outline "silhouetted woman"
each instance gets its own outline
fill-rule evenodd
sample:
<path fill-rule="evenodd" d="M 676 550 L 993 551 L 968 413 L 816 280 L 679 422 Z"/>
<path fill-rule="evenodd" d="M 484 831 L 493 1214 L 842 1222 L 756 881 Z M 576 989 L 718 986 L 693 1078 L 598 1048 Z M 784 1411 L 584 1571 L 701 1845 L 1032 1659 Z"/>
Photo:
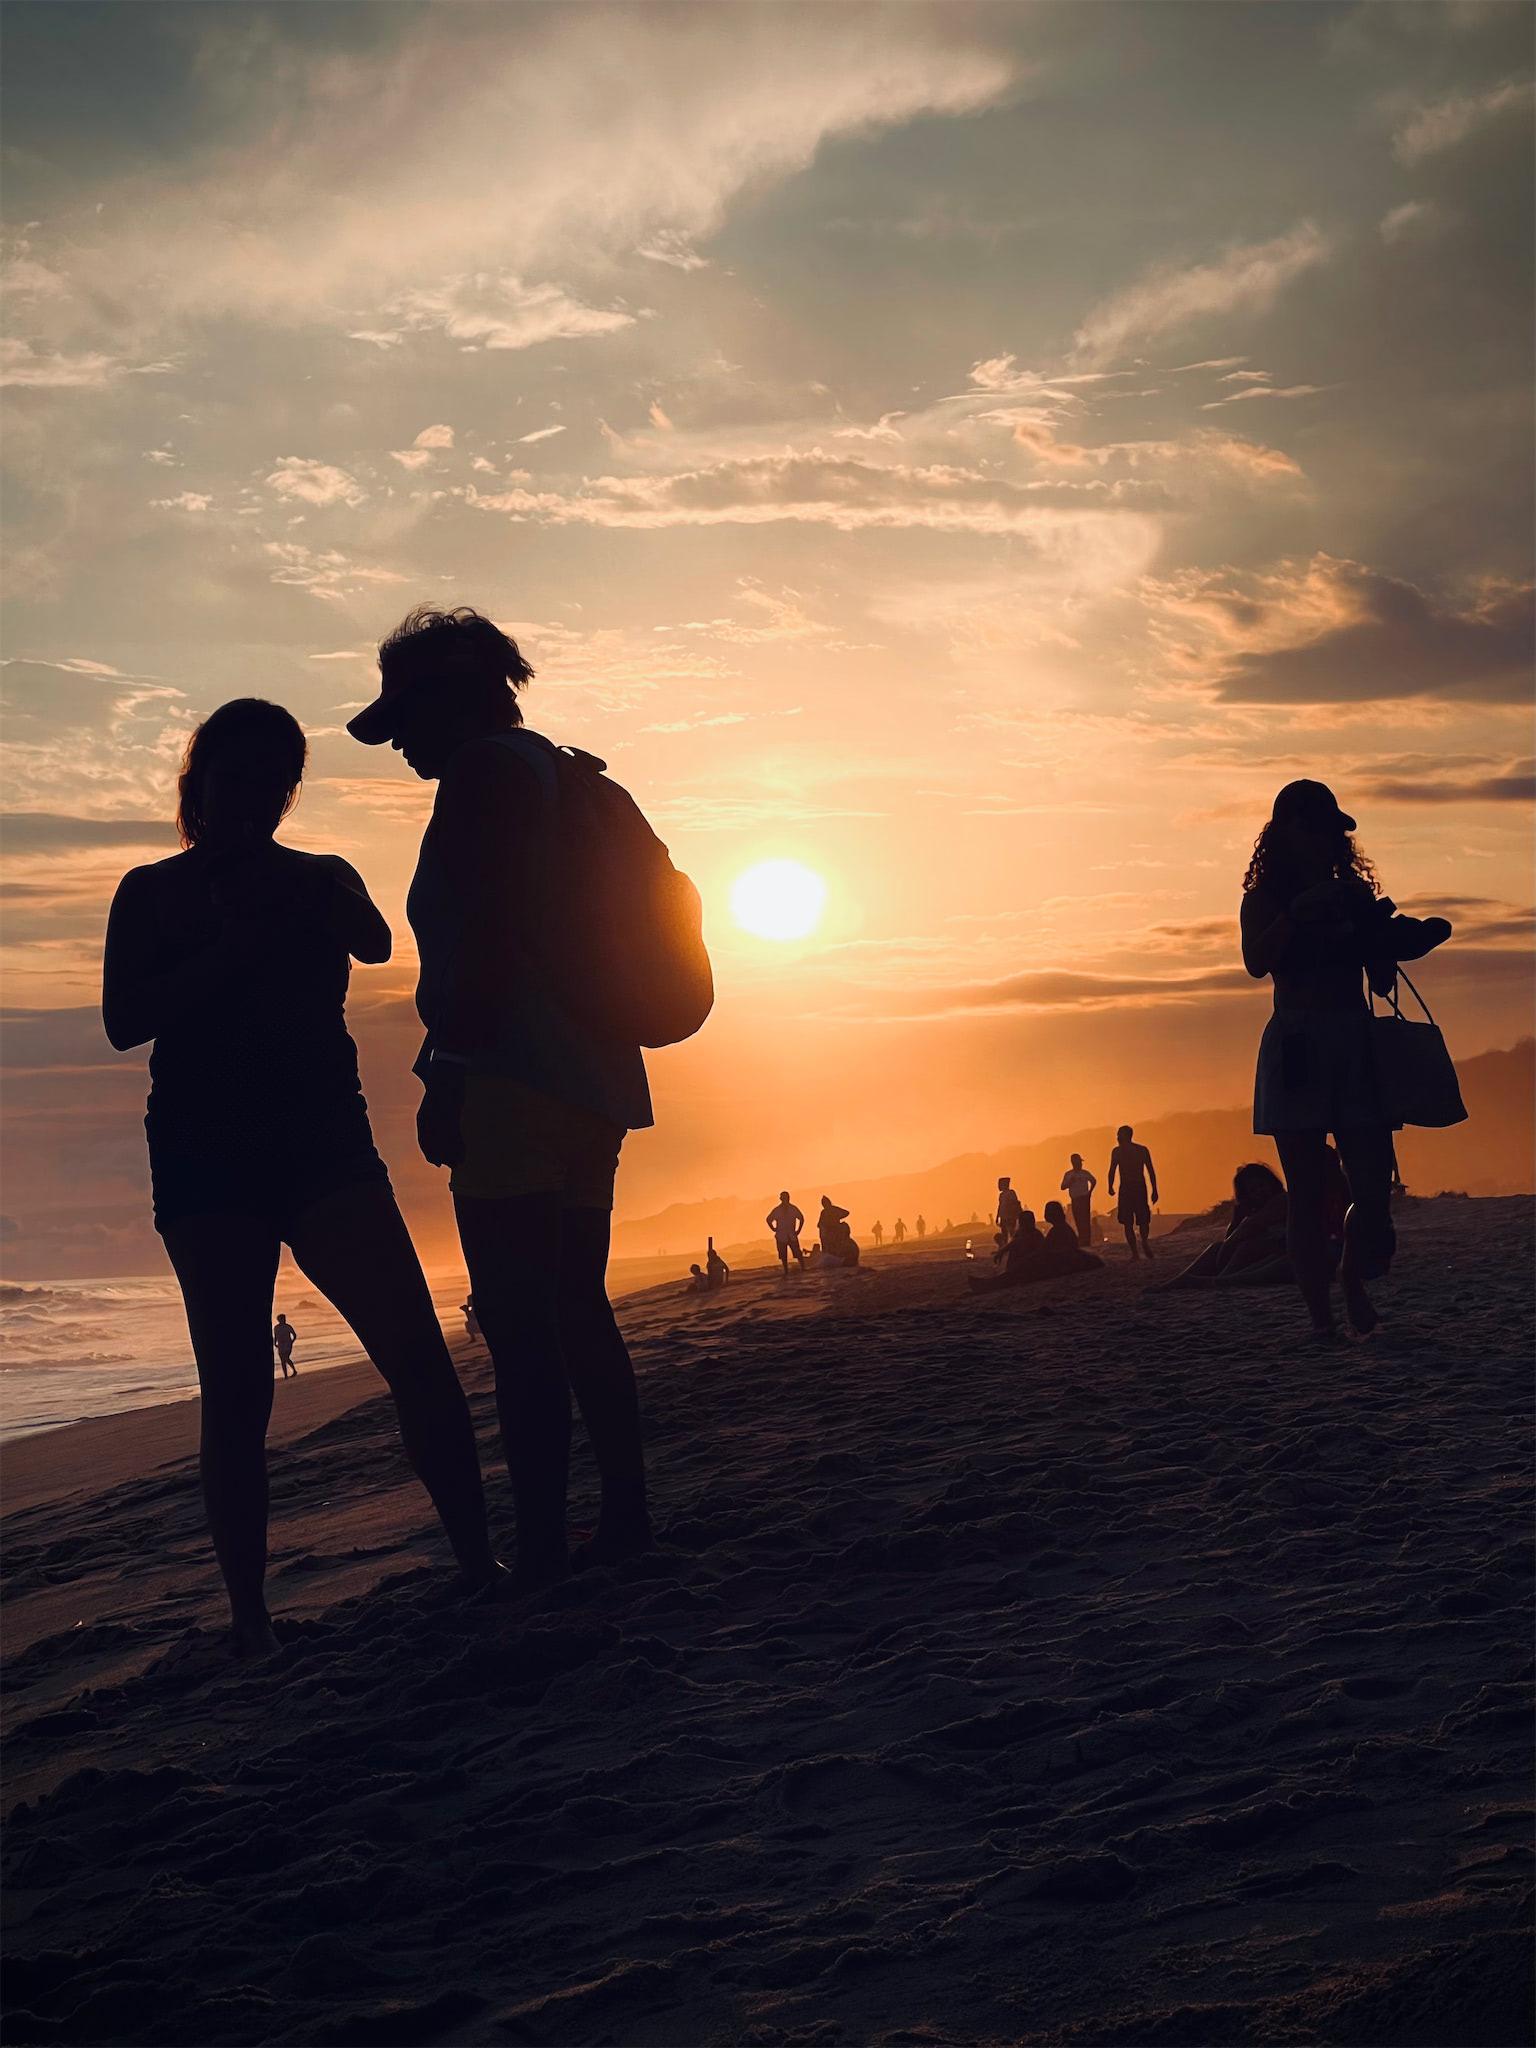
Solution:
<path fill-rule="evenodd" d="M 276 844 L 272 834 L 297 797 L 307 754 L 303 731 L 284 708 L 246 698 L 222 706 L 193 732 L 180 778 L 178 824 L 185 851 L 125 875 L 114 898 L 106 940 L 103 1011 L 107 1036 L 119 1051 L 153 1040 L 146 1119 L 156 1224 L 182 1289 L 202 1392 L 201 1469 L 210 1530 L 230 1600 L 234 1647 L 243 1656 L 276 1649 L 264 1598 L 268 1497 L 264 1440 L 272 1402 L 269 1323 L 281 1245 L 346 1319 L 393 1391 L 408 1457 L 433 1499 L 467 1581 L 481 1584 L 493 1576 L 473 1426 L 411 1241 L 374 1145 L 344 1012 L 350 958 L 381 963 L 391 955 L 391 934 L 355 871 L 339 857 L 305 854 Z"/>
<path fill-rule="evenodd" d="M 1386 1274 L 1396 1245 L 1389 1207 L 1393 1157 L 1392 1127 L 1374 1069 L 1366 982 L 1380 994 L 1391 987 L 1398 962 L 1418 959 L 1448 938 L 1452 927 L 1442 918 L 1419 920 L 1398 915 L 1351 836 L 1356 827 L 1323 784 L 1301 779 L 1280 790 L 1247 869 L 1241 913 L 1243 959 L 1250 976 L 1274 978 L 1274 1011 L 1260 1043 L 1255 1088 L 1254 1129 L 1275 1139 L 1288 1189 L 1287 1248 L 1317 1337 L 1335 1342 L 1327 1222 L 1331 1170 L 1326 1137 L 1335 1135 L 1351 1196 L 1339 1273 L 1351 1327 L 1366 1335 L 1378 1322 L 1365 1282 Z"/>
<path fill-rule="evenodd" d="M 1255 1284 L 1294 1277 L 1286 1248 L 1288 1193 L 1279 1176 L 1262 1161 L 1241 1165 L 1234 1174 L 1232 1210 L 1226 1230 L 1220 1241 L 1206 1246 L 1188 1266 L 1168 1280 L 1147 1291 L 1158 1294 L 1221 1284 Z M 1331 1179 L 1340 1176 L 1335 1153 L 1327 1151 Z M 1336 1260 L 1330 1247 L 1330 1271 Z"/>

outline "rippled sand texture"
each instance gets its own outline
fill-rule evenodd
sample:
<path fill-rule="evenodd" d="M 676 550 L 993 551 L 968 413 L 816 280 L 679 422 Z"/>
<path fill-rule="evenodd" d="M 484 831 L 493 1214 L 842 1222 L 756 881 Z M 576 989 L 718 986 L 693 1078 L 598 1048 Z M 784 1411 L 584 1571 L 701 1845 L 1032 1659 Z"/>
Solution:
<path fill-rule="evenodd" d="M 9 2042 L 217 2043 L 902 2044 L 1513 2044 L 1530 2040 L 1529 1201 L 1412 1204 L 1378 1340 L 1331 1354 L 1307 1349 L 1292 1294 L 1144 1299 L 1136 1268 L 973 1303 L 961 1267 L 931 1255 L 803 1284 L 751 1277 L 718 1303 L 638 1296 L 624 1310 L 643 1370 L 665 1553 L 517 1610 L 456 1611 L 380 1404 L 363 1405 L 275 1451 L 274 1587 L 287 1648 L 274 1668 L 222 1669 L 189 1626 L 219 1619 L 187 1464 L 8 1517 L 11 1657 Z M 478 1369 L 474 1405 L 490 1459 L 490 1404 Z M 592 1493 L 581 1451 L 577 1520 Z"/>

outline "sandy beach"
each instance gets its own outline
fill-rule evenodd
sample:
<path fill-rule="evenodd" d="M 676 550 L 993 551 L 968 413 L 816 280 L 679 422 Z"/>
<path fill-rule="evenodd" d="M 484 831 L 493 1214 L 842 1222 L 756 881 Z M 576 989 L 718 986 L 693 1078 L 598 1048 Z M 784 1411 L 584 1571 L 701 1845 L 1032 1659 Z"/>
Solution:
<path fill-rule="evenodd" d="M 197 1499 L 194 1402 L 49 1431 L 5 1455 L 9 2043 L 618 2043 L 642 2048 L 1251 2043 L 1508 2048 L 1530 2040 L 1530 1198 L 1410 1202 L 1377 1338 L 1332 1352 L 1309 1348 L 1294 1294 L 1147 1296 L 1197 1229 L 1163 1242 L 1161 1262 L 974 1300 L 952 1247 L 883 1256 L 858 1276 L 744 1275 L 719 1299 L 655 1289 L 621 1305 L 643 1383 L 662 1553 L 511 1609 L 462 1608 L 366 1365 L 280 1386 L 273 1432 L 273 1598 L 285 1653 L 269 1668 L 229 1668 L 215 1650 L 222 1606 Z M 463 1360 L 498 1517 L 506 1513 L 484 1363 Z M 573 1519 L 592 1515 L 596 1482 L 578 1439 Z"/>

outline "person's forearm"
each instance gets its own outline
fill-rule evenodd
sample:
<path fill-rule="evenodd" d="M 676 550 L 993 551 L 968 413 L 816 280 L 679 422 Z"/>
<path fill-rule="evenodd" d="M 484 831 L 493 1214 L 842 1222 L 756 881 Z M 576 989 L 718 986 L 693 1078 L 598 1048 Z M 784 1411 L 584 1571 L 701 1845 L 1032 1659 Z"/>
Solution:
<path fill-rule="evenodd" d="M 192 958 L 159 973 L 136 976 L 123 987 L 103 993 L 103 1023 L 110 1043 L 120 1051 L 153 1041 L 168 1028 L 219 1004 L 235 980 L 231 970 L 237 957 L 228 950 L 226 931 Z"/>
<path fill-rule="evenodd" d="M 322 918 L 326 929 L 347 951 L 351 957 L 365 964 L 381 964 L 389 960 L 392 950 L 392 935 L 388 924 L 371 900 L 342 880 L 333 880 L 322 910 Z"/>

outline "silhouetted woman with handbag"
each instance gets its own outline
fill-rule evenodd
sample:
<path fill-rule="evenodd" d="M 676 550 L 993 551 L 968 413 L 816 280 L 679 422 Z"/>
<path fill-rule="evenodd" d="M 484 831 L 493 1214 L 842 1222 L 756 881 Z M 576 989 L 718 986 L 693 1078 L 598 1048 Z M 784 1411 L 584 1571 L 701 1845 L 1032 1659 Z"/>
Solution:
<path fill-rule="evenodd" d="M 1351 1191 L 1340 1277 L 1350 1326 L 1365 1336 L 1379 1321 L 1365 1284 L 1386 1274 L 1396 1245 L 1390 1210 L 1394 1124 L 1374 1059 L 1368 988 L 1381 995 L 1393 988 L 1398 962 L 1419 959 L 1451 935 L 1446 919 L 1399 916 L 1351 836 L 1356 828 L 1324 784 L 1301 779 L 1280 790 L 1247 869 L 1241 913 L 1243 959 L 1250 976 L 1274 980 L 1274 1011 L 1260 1042 L 1255 1087 L 1254 1130 L 1274 1137 L 1288 1188 L 1287 1246 L 1316 1337 L 1335 1342 L 1327 1220 L 1331 1169 L 1326 1140 L 1333 1133 Z"/>
<path fill-rule="evenodd" d="M 273 1397 L 269 1329 L 281 1245 L 350 1324 L 392 1391 L 409 1460 L 431 1496 L 468 1584 L 494 1580 L 473 1425 L 413 1246 L 374 1144 L 344 1010 L 351 960 L 387 961 L 392 937 L 356 872 L 342 859 L 283 848 L 272 836 L 297 796 L 307 755 L 303 732 L 287 710 L 258 698 L 226 703 L 193 732 L 179 785 L 180 854 L 128 872 L 116 891 L 107 933 L 102 1006 L 107 1036 L 118 1051 L 153 1040 L 146 1119 L 156 1222 L 183 1293 L 202 1395 L 201 1470 L 210 1530 L 230 1601 L 235 1653 L 265 1655 L 277 1649 L 264 1598 L 268 1504 L 265 1437 Z"/>

